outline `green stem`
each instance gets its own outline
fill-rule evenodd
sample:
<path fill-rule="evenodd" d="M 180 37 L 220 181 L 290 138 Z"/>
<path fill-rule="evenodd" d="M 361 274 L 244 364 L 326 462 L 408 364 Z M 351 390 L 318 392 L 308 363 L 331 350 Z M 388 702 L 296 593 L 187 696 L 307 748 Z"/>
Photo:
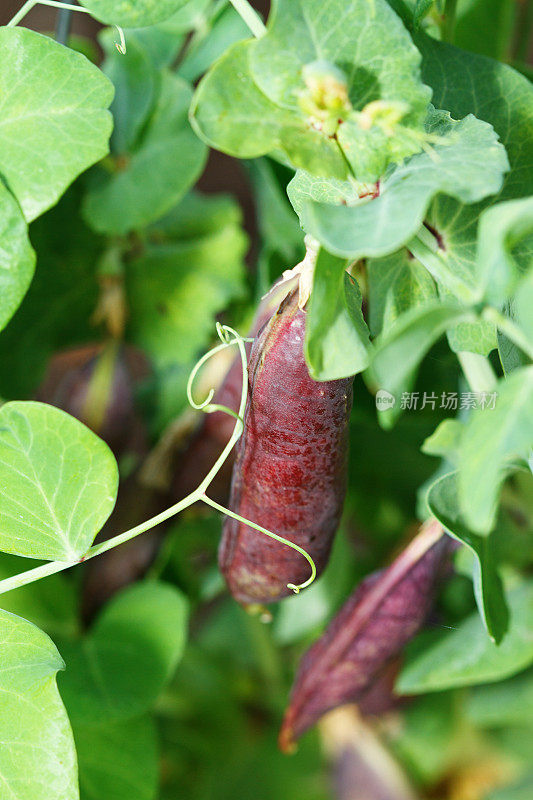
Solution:
<path fill-rule="evenodd" d="M 58 0 L 28 0 L 7 24 L 7 27 L 12 27 L 17 25 L 29 12 L 35 5 L 44 5 L 67 10 L 77 11 L 90 14 L 91 12 L 84 7 L 62 2 Z"/>
<path fill-rule="evenodd" d="M 137 526 L 106 541 L 91 547 L 81 559 L 68 562 L 54 561 L 0 581 L 0 595 L 7 592 L 64 570 L 93 558 L 113 548 L 126 542 L 175 515 L 187 507 L 199 501 L 202 494 L 196 490 L 173 506 Z"/>
<path fill-rule="evenodd" d="M 251 7 L 247 0 L 229 0 L 234 8 L 241 17 L 252 33 L 257 38 L 261 38 L 267 31 L 266 27 L 257 11 Z"/>
<path fill-rule="evenodd" d="M 414 238 L 407 243 L 406 247 L 428 271 L 436 281 L 449 290 L 460 300 L 464 303 L 469 304 L 475 303 L 477 298 L 471 287 L 451 271 L 446 258 L 440 249 L 437 241 L 433 235 L 423 226 Z"/>
<path fill-rule="evenodd" d="M 533 361 L 533 347 L 528 339 L 522 331 L 511 319 L 495 308 L 491 306 L 487 306 L 482 313 L 482 317 L 486 320 L 492 323 L 510 340 Z"/>
<path fill-rule="evenodd" d="M 480 393 L 493 391 L 497 384 L 497 379 L 489 360 L 485 356 L 465 351 L 457 352 L 457 356 L 466 379 L 472 391 Z"/>
<path fill-rule="evenodd" d="M 257 531 L 262 533 L 284 545 L 285 545 L 295 550 L 306 558 L 311 568 L 311 575 L 304 583 L 297 585 L 290 583 L 286 587 L 292 590 L 296 595 L 301 590 L 309 586 L 315 580 L 316 574 L 316 568 L 313 560 L 309 554 L 298 545 L 274 533 L 251 521 L 244 518 L 220 505 L 208 497 L 204 495 L 199 499 L 217 510 Z"/>
<path fill-rule="evenodd" d="M 442 40 L 453 44 L 456 20 L 457 0 L 446 0 L 445 4 L 444 13 L 441 29 Z"/>

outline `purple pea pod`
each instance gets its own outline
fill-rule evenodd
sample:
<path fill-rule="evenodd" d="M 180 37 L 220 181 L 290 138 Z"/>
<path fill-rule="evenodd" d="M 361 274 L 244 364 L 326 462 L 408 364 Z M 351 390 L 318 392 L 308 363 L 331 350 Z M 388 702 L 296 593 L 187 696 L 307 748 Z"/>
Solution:
<path fill-rule="evenodd" d="M 418 535 L 387 569 L 368 576 L 346 602 L 320 639 L 307 651 L 301 662 L 279 737 L 280 749 L 288 752 L 293 749 L 295 741 L 325 713 L 340 705 L 362 701 L 390 663 L 422 626 L 431 607 L 436 589 L 445 569 L 448 554 L 453 548 L 453 544 L 437 521 L 433 520 L 425 524 Z"/>

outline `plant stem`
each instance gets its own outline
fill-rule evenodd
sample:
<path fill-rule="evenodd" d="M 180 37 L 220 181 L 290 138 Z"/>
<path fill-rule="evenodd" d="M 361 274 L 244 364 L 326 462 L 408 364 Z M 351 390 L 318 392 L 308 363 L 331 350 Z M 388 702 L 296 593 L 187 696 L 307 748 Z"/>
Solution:
<path fill-rule="evenodd" d="M 81 6 L 69 4 L 70 3 L 59 2 L 59 0 L 28 0 L 7 24 L 7 27 L 14 27 L 24 18 L 35 5 L 46 5 L 51 7 L 86 13 L 91 13 L 89 10 Z"/>
<path fill-rule="evenodd" d="M 66 46 L 68 42 L 72 20 L 72 9 L 62 9 L 58 11 L 55 34 L 55 38 L 57 42 Z"/>
<path fill-rule="evenodd" d="M 27 0 L 21 8 L 13 17 L 7 24 L 7 27 L 12 27 L 17 25 L 20 20 L 24 18 L 29 11 L 37 4 L 38 0 Z"/>
<path fill-rule="evenodd" d="M 248 0 L 229 0 L 234 8 L 241 17 L 252 33 L 257 38 L 261 38 L 266 32 L 266 27 L 257 11 L 249 4 Z"/>
<path fill-rule="evenodd" d="M 497 378 L 487 357 L 467 351 L 457 352 L 457 356 L 466 379 L 472 391 L 480 393 L 493 391 L 497 383 Z"/>
<path fill-rule="evenodd" d="M 446 259 L 441 252 L 437 241 L 433 235 L 423 226 L 415 237 L 408 242 L 406 247 L 428 271 L 436 281 L 451 291 L 458 299 L 467 304 L 473 304 L 477 298 L 471 287 L 451 271 Z"/>
<path fill-rule="evenodd" d="M 522 331 L 511 319 L 495 308 L 491 306 L 487 306 L 482 313 L 483 318 L 492 323 L 510 340 L 533 361 L 533 347 L 528 339 Z"/>
<path fill-rule="evenodd" d="M 197 490 L 168 509 L 129 530 L 99 544 L 93 545 L 81 559 L 68 562 L 54 561 L 0 581 L 0 594 L 7 592 L 64 570 L 93 558 L 128 541 L 180 512 L 187 507 L 199 501 L 202 495 Z"/>
<path fill-rule="evenodd" d="M 456 18 L 457 0 L 446 0 L 445 4 L 444 13 L 441 29 L 441 33 L 443 41 L 453 43 Z"/>

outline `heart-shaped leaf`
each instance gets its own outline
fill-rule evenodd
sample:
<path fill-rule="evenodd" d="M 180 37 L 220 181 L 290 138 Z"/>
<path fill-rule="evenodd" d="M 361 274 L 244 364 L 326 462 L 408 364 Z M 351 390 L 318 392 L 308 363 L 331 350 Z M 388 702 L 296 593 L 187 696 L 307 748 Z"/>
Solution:
<path fill-rule="evenodd" d="M 50 560 L 75 561 L 86 552 L 113 509 L 118 487 L 118 471 L 116 462 L 108 446 L 83 424 L 63 411 L 42 403 L 14 401 L 0 407 L 0 550 L 18 555 Z"/>
<path fill-rule="evenodd" d="M 52 641 L 34 625 L 4 610 L 0 610 L 0 636 L 2 659 L 0 671 L 0 692 L 2 699 L 0 706 L 0 776 L 1 796 L 9 800 L 78 800 L 76 752 L 68 718 L 56 685 L 56 673 L 64 668 L 64 664 Z"/>
<path fill-rule="evenodd" d="M 29 222 L 55 203 L 78 174 L 107 154 L 112 117 L 107 110 L 113 96 L 113 86 L 102 72 L 82 55 L 55 42 L 51 38 L 21 27 L 0 28 L 0 48 L 2 55 L 0 66 L 0 172 L 17 198 Z"/>

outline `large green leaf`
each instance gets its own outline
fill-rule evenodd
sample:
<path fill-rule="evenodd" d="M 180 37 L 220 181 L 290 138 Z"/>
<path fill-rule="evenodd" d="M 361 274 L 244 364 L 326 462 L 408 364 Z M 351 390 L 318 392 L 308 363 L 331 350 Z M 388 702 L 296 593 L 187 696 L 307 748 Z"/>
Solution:
<path fill-rule="evenodd" d="M 125 27 L 139 27 L 150 26 L 169 18 L 183 7 L 189 4 L 194 7 L 195 0 L 119 0 L 81 0 L 81 4 L 90 10 L 95 17 L 106 24 L 117 25 Z"/>
<path fill-rule="evenodd" d="M 113 509 L 118 487 L 118 469 L 113 455 L 105 443 L 81 423 L 64 412 L 43 403 L 13 401 L 0 407 L 0 550 L 18 555 L 50 560 L 75 561 L 86 552 Z"/>
<path fill-rule="evenodd" d="M 369 352 L 370 347 L 369 332 L 362 314 L 362 297 L 356 281 L 345 272 L 346 262 L 321 249 L 315 269 L 312 292 L 308 307 L 306 324 L 305 353 L 310 373 L 315 380 L 333 380 L 357 374 L 367 367 L 370 359 Z"/>
<path fill-rule="evenodd" d="M 493 537 L 482 537 L 471 532 L 460 517 L 457 487 L 457 472 L 441 476 L 429 489 L 427 500 L 430 511 L 452 535 L 468 547 L 475 559 L 473 574 L 475 597 L 482 620 L 492 640 L 499 644 L 507 630 L 508 624 L 508 611 L 502 584 L 495 561 Z"/>
<path fill-rule="evenodd" d="M 132 719 L 149 710 L 171 677 L 185 646 L 187 626 L 187 602 L 182 594 L 172 585 L 151 581 L 132 585 L 115 597 L 105 608 L 84 639 L 63 642 L 60 647 L 68 669 L 61 677 L 60 690 L 74 725 L 92 725 L 111 720 Z"/>
<path fill-rule="evenodd" d="M 4 328 L 18 307 L 28 288 L 33 276 L 35 265 L 35 254 L 31 247 L 28 237 L 27 227 L 20 207 L 17 202 L 0 180 L 0 331 Z"/>
<path fill-rule="evenodd" d="M 470 115 L 459 121 L 453 120 L 447 112 L 432 110 L 428 116 L 426 124 L 427 131 L 438 138 L 431 150 L 412 156 L 409 160 L 386 173 L 379 186 L 379 195 L 360 198 L 361 190 L 356 184 L 321 181 L 309 175 L 298 173 L 289 186 L 289 195 L 305 229 L 322 242 L 327 249 L 336 254 L 348 257 L 381 256 L 393 251 L 410 240 L 421 227 L 431 200 L 438 193 L 448 194 L 468 202 L 474 202 L 497 192 L 501 187 L 504 174 L 508 167 L 506 154 L 491 126 Z"/>
<path fill-rule="evenodd" d="M 477 613 L 470 616 L 455 630 L 445 634 L 421 652 L 408 659 L 396 686 L 397 691 L 403 694 L 416 694 L 501 680 L 516 673 L 533 663 L 533 583 L 528 583 L 510 592 L 508 598 L 511 617 L 509 632 L 498 647 L 487 636 L 482 622 Z"/>
<path fill-rule="evenodd" d="M 107 108 L 113 97 L 113 86 L 101 72 L 82 55 L 55 42 L 48 37 L 22 27 L 0 28 L 0 48 L 3 57 L 0 66 L 0 172 L 17 198 L 29 222 L 55 203 L 76 176 L 107 153 L 112 120 Z"/>
<path fill-rule="evenodd" d="M 2 650 L 2 661 L 0 669 L 0 691 L 2 698 L 0 706 L 0 794 L 6 800 L 78 800 L 76 753 L 72 733 L 67 716 L 56 686 L 56 673 L 64 668 L 64 664 L 52 641 L 34 625 L 6 611 L 0 610 L 0 639 Z"/>
<path fill-rule="evenodd" d="M 242 158 L 279 152 L 295 166 L 304 168 L 315 174 L 346 178 L 348 162 L 362 180 L 378 177 L 388 164 L 420 149 L 420 139 L 429 93 L 419 80 L 420 58 L 401 22 L 384 0 L 364 4 L 355 0 L 332 0 L 325 11 L 320 0 L 278 0 L 271 15 L 267 34 L 258 40 L 239 43 L 228 50 L 203 79 L 196 94 L 193 111 L 196 128 L 205 141 L 217 148 Z M 397 112 L 399 118 L 393 132 L 385 133 L 383 123 L 363 119 L 361 112 L 374 102 L 374 110 Z"/>
<path fill-rule="evenodd" d="M 140 142 L 123 167 L 119 164 L 115 173 L 103 176 L 85 198 L 84 215 L 89 224 L 98 232 L 119 234 L 145 227 L 170 210 L 184 195 L 196 180 L 203 168 L 206 156 L 206 148 L 192 132 L 187 116 L 191 95 L 190 86 L 170 72 L 163 72 L 159 98 Z"/>
<path fill-rule="evenodd" d="M 157 735 L 153 721 L 148 715 L 136 719 L 116 722 L 107 720 L 99 725 L 84 725 L 78 722 L 74 727 L 74 734 L 78 759 L 81 800 L 155 800 L 158 786 L 158 750 Z"/>
<path fill-rule="evenodd" d="M 462 514 L 466 523 L 472 531 L 485 536 L 493 529 L 499 491 L 513 458 L 529 459 L 533 443 L 533 366 L 516 370 L 496 387 L 497 397 L 494 410 L 478 409 L 474 411 L 465 429 L 461 442 L 459 461 L 458 494 Z"/>

